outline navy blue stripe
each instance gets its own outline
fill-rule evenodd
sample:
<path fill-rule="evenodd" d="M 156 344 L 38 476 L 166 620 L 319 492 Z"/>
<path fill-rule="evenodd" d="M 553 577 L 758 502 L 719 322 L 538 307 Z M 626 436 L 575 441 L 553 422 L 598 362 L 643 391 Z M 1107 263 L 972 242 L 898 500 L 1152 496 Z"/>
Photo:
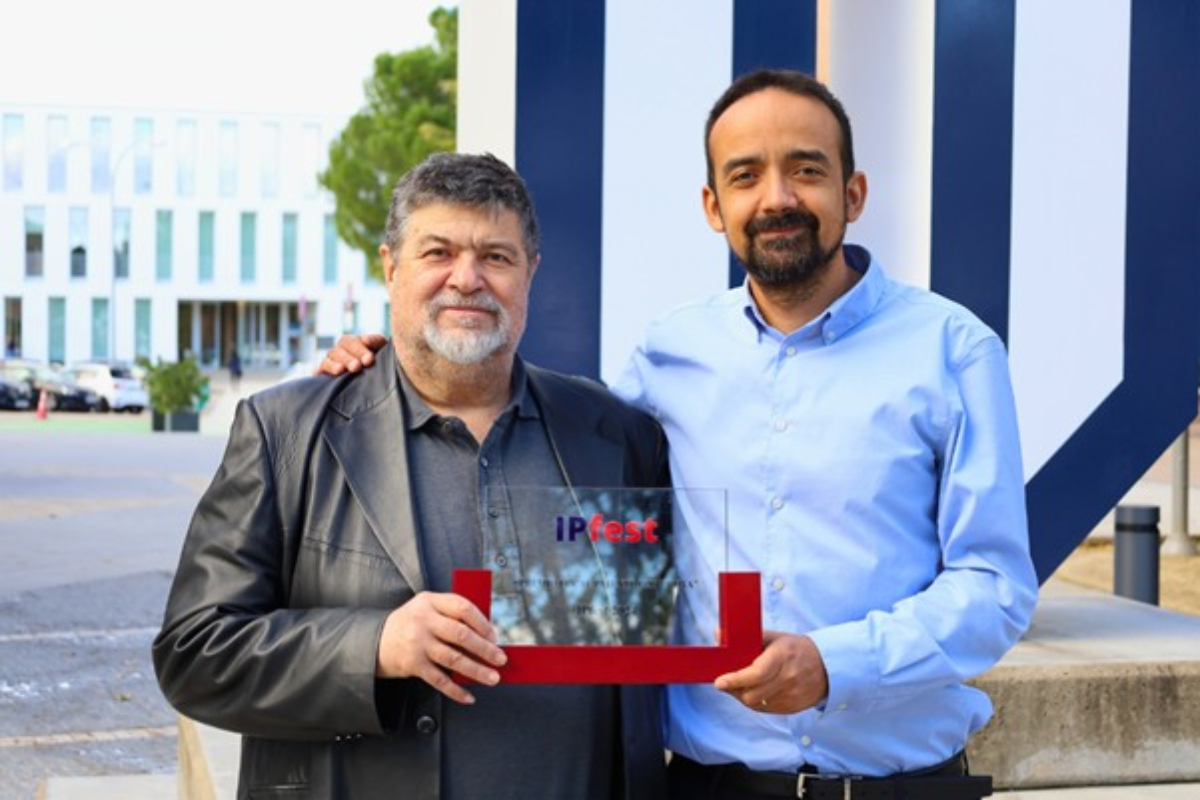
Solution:
<path fill-rule="evenodd" d="M 601 270 L 605 3 L 600 0 L 585 3 L 556 0 L 522 0 L 517 5 L 516 166 L 527 181 L 537 206 L 542 232 L 542 264 L 534 282 L 527 330 L 520 349 L 524 357 L 541 366 L 594 377 L 599 377 Z"/>
<path fill-rule="evenodd" d="M 1044 580 L 1146 471 L 1197 414 L 1197 370 L 1200 363 L 1200 327 L 1196 323 L 1200 301 L 1200 272 L 1194 266 L 1200 251 L 1200 111 L 1200 6 L 1181 0 L 1138 0 L 1132 7 L 1126 249 L 1125 380 L 1028 485 L 1032 546 L 1040 577 Z"/>
<path fill-rule="evenodd" d="M 1009 280 L 1015 0 L 938 0 L 936 9 L 931 242 L 931 288 L 967 306 L 1007 342 L 1009 307 Z"/>
<path fill-rule="evenodd" d="M 817 0 L 734 0 L 732 78 L 761 68 L 794 69 L 815 75 L 816 61 L 816 28 Z M 731 253 L 729 265 L 729 286 L 740 285 L 744 278 L 744 269 Z"/>

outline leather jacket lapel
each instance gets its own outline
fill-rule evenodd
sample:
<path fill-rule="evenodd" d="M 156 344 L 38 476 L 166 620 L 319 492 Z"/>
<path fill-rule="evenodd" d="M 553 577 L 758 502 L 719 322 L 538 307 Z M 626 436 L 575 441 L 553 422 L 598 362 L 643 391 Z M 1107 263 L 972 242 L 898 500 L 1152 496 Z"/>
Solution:
<path fill-rule="evenodd" d="M 421 568 L 411 498 L 404 429 L 395 368 L 395 354 L 390 344 L 377 354 L 376 368 L 366 370 L 354 379 L 330 408 L 333 412 L 326 427 L 325 438 L 345 473 L 348 484 L 380 542 L 415 593 L 426 589 Z"/>

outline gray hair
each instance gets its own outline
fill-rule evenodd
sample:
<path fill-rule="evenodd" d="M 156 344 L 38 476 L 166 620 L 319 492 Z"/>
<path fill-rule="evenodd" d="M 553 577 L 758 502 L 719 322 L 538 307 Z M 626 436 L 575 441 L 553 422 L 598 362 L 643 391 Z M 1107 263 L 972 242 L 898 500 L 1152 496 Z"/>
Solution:
<path fill-rule="evenodd" d="M 480 155 L 436 152 L 402 176 L 394 189 L 384 236 L 384 244 L 395 253 L 401 246 L 410 214 L 425 206 L 435 204 L 457 205 L 498 211 L 507 210 L 516 214 L 521 224 L 526 255 L 531 261 L 538 256 L 540 246 L 538 225 L 531 197 L 522 178 L 504 162 L 489 153 Z"/>

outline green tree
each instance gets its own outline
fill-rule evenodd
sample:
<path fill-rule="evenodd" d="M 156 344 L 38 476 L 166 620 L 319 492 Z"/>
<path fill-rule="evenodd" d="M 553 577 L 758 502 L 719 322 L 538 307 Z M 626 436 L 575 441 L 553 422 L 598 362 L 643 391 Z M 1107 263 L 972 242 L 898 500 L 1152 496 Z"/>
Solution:
<path fill-rule="evenodd" d="M 433 152 L 454 150 L 455 142 L 457 34 L 457 9 L 438 8 L 430 14 L 429 21 L 435 32 L 435 44 L 395 54 L 384 53 L 376 57 L 373 76 L 365 83 L 365 106 L 351 118 L 330 148 L 328 167 L 317 178 L 336 198 L 335 223 L 339 237 L 366 256 L 370 273 L 382 279 L 377 247 L 381 243 L 392 191 L 399 177 Z"/>

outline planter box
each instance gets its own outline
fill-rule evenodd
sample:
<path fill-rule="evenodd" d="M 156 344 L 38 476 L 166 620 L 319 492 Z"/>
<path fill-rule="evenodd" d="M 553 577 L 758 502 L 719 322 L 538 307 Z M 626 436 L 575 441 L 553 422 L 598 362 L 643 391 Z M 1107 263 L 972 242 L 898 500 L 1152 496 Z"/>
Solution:
<path fill-rule="evenodd" d="M 200 413 L 193 411 L 186 411 L 172 412 L 166 415 L 156 410 L 152 412 L 152 430 L 156 432 L 199 432 Z"/>

